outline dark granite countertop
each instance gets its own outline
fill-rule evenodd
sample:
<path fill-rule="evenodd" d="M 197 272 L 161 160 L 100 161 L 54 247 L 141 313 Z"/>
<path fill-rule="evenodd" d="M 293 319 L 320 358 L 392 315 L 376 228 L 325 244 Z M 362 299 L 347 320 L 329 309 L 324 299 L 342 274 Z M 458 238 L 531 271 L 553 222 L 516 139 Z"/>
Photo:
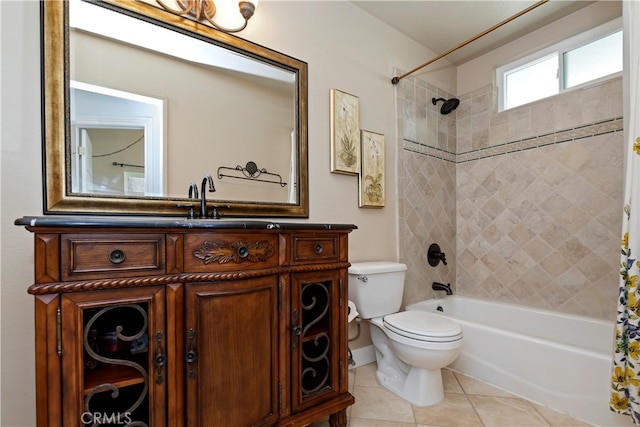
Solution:
<path fill-rule="evenodd" d="M 199 229 L 264 229 L 268 230 L 273 229 L 338 230 L 350 230 L 357 229 L 357 225 L 351 224 L 317 223 L 299 222 L 288 222 L 273 220 L 249 220 L 237 218 L 207 219 L 191 219 L 172 217 L 122 216 L 95 216 L 54 215 L 50 216 L 26 216 L 16 219 L 14 225 L 29 227 L 70 227 L 103 228 L 176 228 Z"/>

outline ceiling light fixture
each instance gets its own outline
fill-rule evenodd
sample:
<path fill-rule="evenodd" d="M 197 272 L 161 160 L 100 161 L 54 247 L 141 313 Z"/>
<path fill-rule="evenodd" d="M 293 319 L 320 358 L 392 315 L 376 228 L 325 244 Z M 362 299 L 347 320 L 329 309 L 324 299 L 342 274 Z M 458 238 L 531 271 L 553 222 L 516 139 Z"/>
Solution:
<path fill-rule="evenodd" d="M 212 20 L 216 14 L 216 6 L 214 0 L 174 0 L 179 9 L 175 9 L 165 4 L 160 0 L 156 0 L 159 5 L 167 11 L 180 16 L 184 15 L 188 15 L 195 18 L 199 22 L 204 20 L 218 30 L 229 33 L 233 33 L 241 31 L 246 28 L 248 21 L 253 16 L 259 0 L 245 1 L 241 0 L 238 4 L 240 14 L 241 14 L 245 22 L 237 28 L 228 28 L 218 24 Z"/>

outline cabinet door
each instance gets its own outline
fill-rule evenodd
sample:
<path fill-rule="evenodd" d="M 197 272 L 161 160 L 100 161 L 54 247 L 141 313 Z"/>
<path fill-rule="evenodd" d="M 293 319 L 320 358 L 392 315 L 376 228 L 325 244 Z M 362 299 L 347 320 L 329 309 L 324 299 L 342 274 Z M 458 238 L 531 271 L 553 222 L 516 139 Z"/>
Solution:
<path fill-rule="evenodd" d="M 165 318 L 164 287 L 149 287 L 136 289 L 97 291 L 63 294 L 61 298 L 61 317 L 63 426 L 123 425 L 156 426 L 166 425 Z"/>
<path fill-rule="evenodd" d="M 279 402 L 277 365 L 278 359 L 277 333 L 278 329 L 278 279 L 274 276 L 244 280 L 191 284 L 186 287 L 185 371 L 187 396 L 185 404 L 187 411 L 186 425 L 190 427 L 249 426 L 271 426 L 277 421 Z"/>
<path fill-rule="evenodd" d="M 291 292 L 291 349 L 292 353 L 291 394 L 293 413 L 298 412 L 331 398 L 336 397 L 340 392 L 340 375 L 341 371 L 340 352 L 340 291 L 340 275 L 338 269 L 324 272 L 301 273 L 292 275 Z"/>

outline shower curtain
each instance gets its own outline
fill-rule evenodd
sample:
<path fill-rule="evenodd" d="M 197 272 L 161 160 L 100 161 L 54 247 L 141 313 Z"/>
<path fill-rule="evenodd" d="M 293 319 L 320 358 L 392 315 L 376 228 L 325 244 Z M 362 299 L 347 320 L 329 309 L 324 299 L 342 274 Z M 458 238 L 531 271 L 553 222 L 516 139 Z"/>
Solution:
<path fill-rule="evenodd" d="M 631 416 L 635 424 L 640 424 L 640 251 L 640 1 L 623 1 L 623 28 L 625 51 L 624 74 L 624 124 L 626 141 L 624 207 L 621 247 L 621 273 L 618 303 L 610 407 L 613 411 Z"/>

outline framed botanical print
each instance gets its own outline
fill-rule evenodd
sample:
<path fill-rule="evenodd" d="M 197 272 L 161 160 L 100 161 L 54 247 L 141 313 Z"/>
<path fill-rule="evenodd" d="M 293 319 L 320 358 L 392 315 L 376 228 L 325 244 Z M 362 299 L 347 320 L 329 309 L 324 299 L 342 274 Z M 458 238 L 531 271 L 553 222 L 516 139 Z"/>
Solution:
<path fill-rule="evenodd" d="M 361 135 L 361 148 L 362 160 L 361 158 L 362 169 L 359 178 L 359 207 L 374 208 L 381 208 L 385 206 L 385 189 L 384 185 L 385 181 L 385 139 L 383 134 L 362 130 Z"/>
<path fill-rule="evenodd" d="M 359 98 L 355 96 L 336 89 L 330 89 L 331 113 L 331 172 L 356 175 L 360 172 L 360 147 Z"/>

